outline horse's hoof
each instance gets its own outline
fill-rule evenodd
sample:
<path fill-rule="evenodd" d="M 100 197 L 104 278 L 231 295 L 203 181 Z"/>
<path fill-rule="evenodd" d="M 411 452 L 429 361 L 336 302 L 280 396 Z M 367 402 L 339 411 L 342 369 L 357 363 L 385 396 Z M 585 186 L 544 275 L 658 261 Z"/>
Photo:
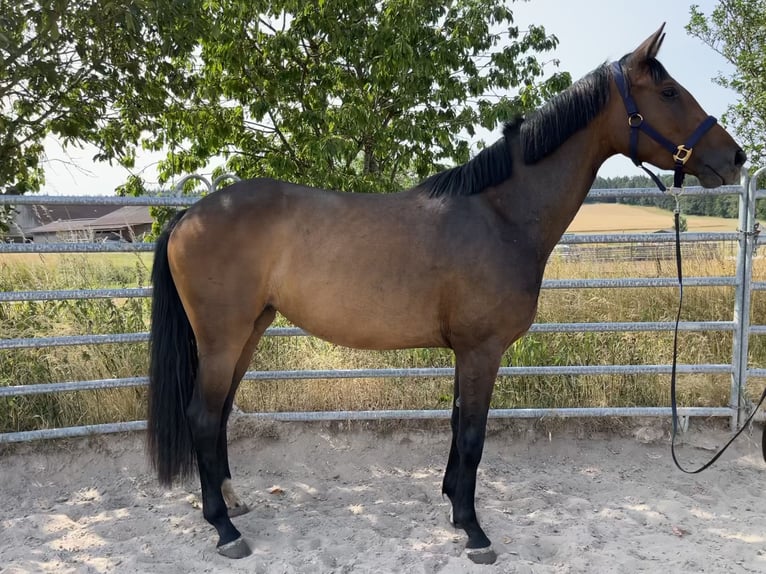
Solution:
<path fill-rule="evenodd" d="M 490 545 L 484 548 L 472 549 L 466 548 L 466 555 L 471 561 L 477 564 L 492 564 L 497 560 L 497 555 Z"/>
<path fill-rule="evenodd" d="M 231 518 L 243 515 L 250 511 L 249 507 L 245 504 L 240 504 L 233 507 L 228 508 L 228 516 Z"/>
<path fill-rule="evenodd" d="M 230 542 L 217 547 L 218 553 L 230 559 L 240 559 L 249 556 L 252 552 L 249 546 L 242 536 Z"/>

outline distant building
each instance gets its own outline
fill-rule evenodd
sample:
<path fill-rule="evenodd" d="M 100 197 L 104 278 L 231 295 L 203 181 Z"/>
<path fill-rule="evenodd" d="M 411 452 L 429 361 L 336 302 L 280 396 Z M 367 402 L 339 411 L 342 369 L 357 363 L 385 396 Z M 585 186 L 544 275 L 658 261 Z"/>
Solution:
<path fill-rule="evenodd" d="M 84 225 L 92 235 L 92 241 L 123 241 L 130 242 L 141 241 L 151 230 L 153 222 L 148 206 L 124 206 Z"/>
<path fill-rule="evenodd" d="M 6 241 L 46 243 L 65 241 L 140 241 L 151 230 L 152 220 L 147 206 L 130 206 L 124 207 L 114 206 L 54 205 L 50 206 L 34 205 L 18 206 Z"/>
<path fill-rule="evenodd" d="M 77 221 L 94 220 L 119 208 L 118 206 L 91 205 L 21 205 L 14 207 L 14 212 L 8 233 L 5 238 L 8 241 L 19 242 L 32 241 L 31 230 L 52 223 L 64 221 Z"/>

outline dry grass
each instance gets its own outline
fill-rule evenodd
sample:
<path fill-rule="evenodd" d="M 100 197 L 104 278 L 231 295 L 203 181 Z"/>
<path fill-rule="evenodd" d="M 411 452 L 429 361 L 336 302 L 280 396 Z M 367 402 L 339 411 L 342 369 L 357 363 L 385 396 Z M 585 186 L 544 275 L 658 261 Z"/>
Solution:
<path fill-rule="evenodd" d="M 345 380 L 244 382 L 238 397 L 239 407 L 251 411 L 431 408 L 447 408 L 451 402 L 452 381 L 371 379 Z M 493 401 L 494 407 L 669 405 L 667 376 L 626 375 L 597 377 L 523 377 L 499 379 Z M 671 333 L 532 334 L 515 343 L 504 358 L 504 365 L 663 364 L 670 363 Z M 37 255 L 0 257 L 0 288 L 4 290 L 145 286 L 148 281 L 150 256 Z M 146 345 L 97 346 L 0 352 L 0 386 L 134 376 L 146 373 Z M 0 325 L 6 337 L 142 331 L 148 328 L 150 302 L 143 300 L 14 303 L 0 305 Z M 0 399 L 0 432 L 77 424 L 139 419 L 144 416 L 145 389 L 120 389 Z M 251 366 L 256 369 L 329 369 L 452 366 L 454 357 L 446 350 L 417 349 L 398 352 L 365 352 L 336 347 L 313 338 L 265 338 Z M 677 305 L 677 289 L 599 289 L 543 291 L 537 322 L 594 321 L 670 321 Z M 545 278 L 592 277 L 674 277 L 673 261 L 625 262 L 569 262 L 554 256 Z M 684 311 L 684 320 L 731 320 L 734 299 L 732 288 L 687 288 Z M 681 335 L 680 363 L 729 363 L 731 359 L 731 333 L 688 333 Z M 683 404 L 727 405 L 730 381 L 728 376 L 682 376 L 679 384 Z M 686 275 L 732 275 L 735 262 L 724 252 L 715 258 L 686 256 Z M 751 363 L 766 367 L 766 347 L 759 337 L 752 337 Z M 766 315 L 766 298 L 759 292 L 753 294 L 753 317 L 762 324 Z M 766 276 L 766 267 L 759 258 L 755 272 L 762 281 Z"/>

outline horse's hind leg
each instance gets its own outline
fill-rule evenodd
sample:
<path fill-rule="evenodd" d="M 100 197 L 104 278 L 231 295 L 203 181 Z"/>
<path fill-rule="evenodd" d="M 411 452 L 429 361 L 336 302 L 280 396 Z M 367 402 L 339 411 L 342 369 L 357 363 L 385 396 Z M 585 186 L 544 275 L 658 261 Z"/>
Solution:
<path fill-rule="evenodd" d="M 273 311 L 264 311 L 254 320 L 249 321 L 228 313 L 209 314 L 204 322 L 199 316 L 193 323 L 197 337 L 199 364 L 195 388 L 187 413 L 196 451 L 202 492 L 203 516 L 216 530 L 219 536 L 218 552 L 230 558 L 241 558 L 251 553 L 249 547 L 231 521 L 223 494 L 237 499 L 231 487 L 226 444 L 226 422 L 231 410 L 236 388 L 246 369 L 253 351 L 261 335 L 273 318 Z"/>
<path fill-rule="evenodd" d="M 249 508 L 237 495 L 232 484 L 232 476 L 229 464 L 227 441 L 227 422 L 232 409 L 235 395 L 239 385 L 249 365 L 255 350 L 264 332 L 275 318 L 276 312 L 272 307 L 267 307 L 255 322 L 253 330 L 244 348 L 236 365 L 231 387 L 225 403 L 218 443 L 219 455 L 223 461 L 225 469 L 225 476 L 222 486 L 222 494 L 226 503 L 229 517 L 239 516 L 248 512 Z"/>
<path fill-rule="evenodd" d="M 219 536 L 218 548 L 220 553 L 233 558 L 245 557 L 251 551 L 231 522 L 222 494 L 222 487 L 225 476 L 225 463 L 221 458 L 218 446 L 225 404 L 227 400 L 236 363 L 240 352 L 230 346 L 222 348 L 210 347 L 198 339 L 199 369 L 193 395 L 187 410 L 188 418 L 196 452 L 202 492 L 203 515 L 208 522 L 214 526 Z"/>
<path fill-rule="evenodd" d="M 455 482 L 452 500 L 454 525 L 465 530 L 468 540 L 466 547 L 468 557 L 473 561 L 479 563 L 493 563 L 496 558 L 489 539 L 479 525 L 475 509 L 475 495 L 477 471 L 482 455 L 484 443 L 489 404 L 503 349 L 488 345 L 482 348 L 456 352 L 458 374 L 459 404 L 456 408 L 457 412 L 457 437 L 456 441 L 457 457 L 452 459 L 452 464 L 457 466 L 456 480 L 449 474 L 444 478 Z"/>

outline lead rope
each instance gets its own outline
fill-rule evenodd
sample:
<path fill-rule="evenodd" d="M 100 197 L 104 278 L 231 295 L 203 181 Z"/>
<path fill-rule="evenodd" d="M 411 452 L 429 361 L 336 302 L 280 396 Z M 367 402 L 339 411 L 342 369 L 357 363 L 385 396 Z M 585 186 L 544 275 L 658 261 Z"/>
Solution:
<path fill-rule="evenodd" d="M 713 465 L 728 448 L 749 425 L 760 407 L 766 398 L 766 389 L 764 389 L 759 401 L 743 425 L 717 453 L 704 465 L 694 470 L 689 470 L 680 465 L 675 450 L 675 443 L 678 430 L 678 418 L 676 392 L 677 351 L 679 326 L 683 301 L 683 282 L 680 240 L 680 203 L 679 199 L 683 191 L 676 176 L 675 185 L 667 190 L 674 198 L 676 203 L 674 213 L 675 241 L 675 249 L 678 281 L 679 287 L 679 302 L 675 322 L 671 374 L 671 399 L 672 421 L 671 452 L 673 461 L 678 469 L 687 474 L 698 474 Z M 762 445 L 762 454 L 766 461 L 766 427 L 764 427 Z"/>

